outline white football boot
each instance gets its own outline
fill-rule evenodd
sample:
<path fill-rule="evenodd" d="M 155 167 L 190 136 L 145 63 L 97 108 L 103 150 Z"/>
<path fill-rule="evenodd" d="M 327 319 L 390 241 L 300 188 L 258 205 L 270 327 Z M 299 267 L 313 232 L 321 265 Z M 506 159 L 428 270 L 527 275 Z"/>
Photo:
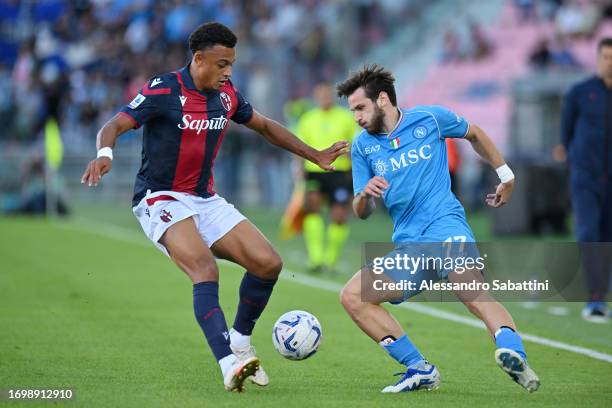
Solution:
<path fill-rule="evenodd" d="M 536 391 L 540 385 L 540 380 L 533 370 L 529 367 L 526 361 L 514 350 L 506 348 L 498 348 L 495 353 L 495 360 L 502 370 L 506 372 L 513 380 L 524 388 L 530 393 Z"/>
<path fill-rule="evenodd" d="M 402 377 L 396 384 L 385 387 L 382 391 L 384 393 L 394 393 L 414 391 L 421 389 L 434 390 L 439 387 L 441 379 L 440 375 L 436 367 L 426 361 L 424 361 L 414 366 L 409 367 L 405 373 L 399 373 L 395 375 L 402 375 Z"/>
<path fill-rule="evenodd" d="M 257 358 L 255 353 L 255 349 L 251 344 L 246 348 L 239 348 L 235 346 L 230 344 L 230 347 L 233 353 L 237 356 L 239 360 L 244 361 L 253 358 Z M 265 386 L 269 384 L 269 378 L 261 365 L 262 364 L 258 364 L 258 368 L 253 375 L 248 378 L 252 381 L 251 382 L 259 386 Z"/>
<path fill-rule="evenodd" d="M 244 388 L 243 384 L 246 379 L 254 374 L 259 368 L 260 363 L 258 358 L 253 356 L 249 358 L 243 359 L 237 357 L 236 359 L 230 368 L 224 375 L 224 386 L 227 391 L 234 391 L 241 392 Z"/>

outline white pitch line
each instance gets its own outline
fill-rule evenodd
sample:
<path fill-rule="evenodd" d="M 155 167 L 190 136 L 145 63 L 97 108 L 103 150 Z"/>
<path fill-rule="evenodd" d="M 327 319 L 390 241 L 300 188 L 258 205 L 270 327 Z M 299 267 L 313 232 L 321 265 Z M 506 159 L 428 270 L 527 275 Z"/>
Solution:
<path fill-rule="evenodd" d="M 521 332 L 522 338 L 526 341 L 583 355 L 599 360 L 612 363 L 612 355 L 587 348 L 566 343 L 527 333 Z M 454 322 L 480 329 L 487 329 L 483 322 L 477 319 L 460 315 L 455 313 L 445 311 L 416 303 L 401 303 L 399 307 L 437 318 Z M 286 269 L 280 276 L 288 280 L 294 281 L 307 286 L 338 293 L 341 289 L 342 285 L 311 276 L 295 273 Z M 288 276 L 291 273 L 293 277 Z"/>
<path fill-rule="evenodd" d="M 140 239 L 134 230 L 100 222 L 78 218 L 76 222 L 57 222 L 55 225 L 63 228 L 87 232 L 130 243 L 149 247 L 153 250 L 154 246 L 142 235 Z M 527 333 L 521 332 L 521 336 L 525 341 L 582 355 L 598 360 L 612 363 L 612 355 L 584 347 L 570 344 Z M 446 311 L 416 303 L 401 303 L 399 307 L 437 318 L 481 329 L 486 328 L 483 322 L 477 319 Z M 327 291 L 337 293 L 341 292 L 342 284 L 299 273 L 286 268 L 280 276 L 284 280 Z M 225 263 L 229 261 L 218 260 Z"/>

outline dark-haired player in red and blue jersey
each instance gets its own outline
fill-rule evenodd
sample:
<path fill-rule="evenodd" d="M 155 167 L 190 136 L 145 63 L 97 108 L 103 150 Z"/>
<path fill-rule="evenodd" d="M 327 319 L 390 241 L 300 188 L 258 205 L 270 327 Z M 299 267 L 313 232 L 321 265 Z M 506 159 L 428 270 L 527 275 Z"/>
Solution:
<path fill-rule="evenodd" d="M 98 155 L 88 166 L 81 181 L 94 187 L 111 168 L 113 148 L 118 137 L 130 129 L 144 126 L 142 164 L 136 179 L 133 200 L 133 210 L 148 238 L 177 264 L 193 281 L 194 313 L 220 366 L 226 389 L 241 391 L 246 377 L 259 385 L 267 385 L 269 381 L 249 340 L 256 322 L 265 308 L 282 267 L 282 260 L 262 233 L 230 204 L 214 192 L 213 168 L 216 156 L 227 129 L 229 119 L 245 125 L 263 135 L 267 141 L 317 164 L 325 170 L 333 170 L 333 161 L 347 150 L 347 142 L 338 142 L 321 152 L 305 144 L 281 125 L 255 111 L 230 81 L 237 39 L 230 29 L 218 23 L 206 23 L 197 28 L 188 39 L 193 56 L 189 64 L 178 71 L 153 77 L 133 100 L 101 128 L 97 138 Z M 239 291 L 239 303 L 233 326 L 229 331 L 218 298 L 218 268 L 214 257 L 227 259 L 240 265 L 246 269 Z"/>

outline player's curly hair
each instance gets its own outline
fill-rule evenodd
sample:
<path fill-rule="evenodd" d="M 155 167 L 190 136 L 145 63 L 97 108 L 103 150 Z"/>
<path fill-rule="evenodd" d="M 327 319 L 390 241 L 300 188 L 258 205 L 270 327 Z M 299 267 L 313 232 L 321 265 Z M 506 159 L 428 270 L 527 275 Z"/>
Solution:
<path fill-rule="evenodd" d="M 218 44 L 228 48 L 234 48 L 237 42 L 237 37 L 229 28 L 224 25 L 217 22 L 207 22 L 196 28 L 189 36 L 189 47 L 192 53 L 211 47 Z"/>
<path fill-rule="evenodd" d="M 392 73 L 376 63 L 371 65 L 365 65 L 360 71 L 351 73 L 347 79 L 336 86 L 337 93 L 339 97 L 348 97 L 358 89 L 363 87 L 366 96 L 374 102 L 378 97 L 381 92 L 386 92 L 393 106 L 397 106 L 397 100 L 394 85 L 395 79 Z"/>

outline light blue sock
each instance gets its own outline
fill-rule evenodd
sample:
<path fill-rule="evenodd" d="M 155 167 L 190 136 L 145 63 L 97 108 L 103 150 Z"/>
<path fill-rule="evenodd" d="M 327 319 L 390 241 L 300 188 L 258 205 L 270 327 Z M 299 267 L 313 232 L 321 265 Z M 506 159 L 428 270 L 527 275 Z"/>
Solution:
<path fill-rule="evenodd" d="M 507 348 L 516 351 L 526 362 L 526 355 L 523 344 L 521 338 L 515 331 L 510 328 L 506 326 L 502 326 L 495 334 L 495 341 L 497 348 Z"/>
<path fill-rule="evenodd" d="M 390 355 L 393 358 L 400 363 L 408 367 L 420 362 L 424 360 L 424 358 L 418 350 L 408 338 L 406 334 L 405 334 L 394 341 L 390 338 L 385 339 L 379 343 Z"/>

